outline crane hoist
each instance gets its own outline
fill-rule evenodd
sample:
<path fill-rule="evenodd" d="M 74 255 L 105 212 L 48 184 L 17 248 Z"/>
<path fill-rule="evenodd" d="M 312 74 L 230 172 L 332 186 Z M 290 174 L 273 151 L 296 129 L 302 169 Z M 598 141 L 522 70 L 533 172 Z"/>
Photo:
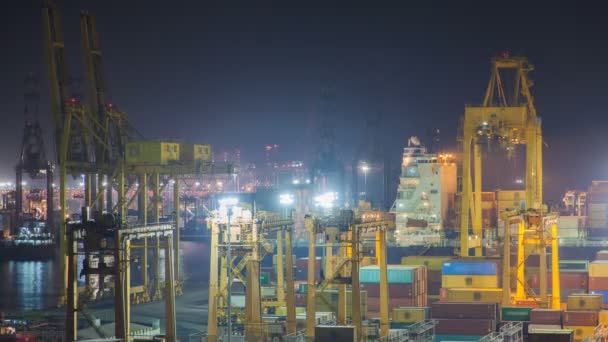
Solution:
<path fill-rule="evenodd" d="M 365 254 L 369 254 L 371 248 L 363 244 L 363 233 L 375 233 L 375 242 L 376 258 L 380 271 L 380 337 L 388 337 L 389 332 L 388 277 L 386 254 L 386 235 L 389 230 L 395 230 L 395 218 L 393 214 L 377 211 L 341 210 L 333 215 L 316 217 L 312 215 L 305 216 L 305 226 L 309 234 L 308 245 L 308 281 L 306 315 L 306 341 L 315 341 L 315 327 L 316 299 L 317 291 L 324 291 L 327 287 L 334 286 L 338 288 L 338 309 L 337 318 L 338 324 L 346 325 L 346 291 L 347 285 L 351 285 L 352 297 L 352 324 L 357 328 L 357 336 L 362 336 L 362 315 L 361 310 L 359 270 L 361 259 Z M 316 268 L 315 270 L 316 246 L 326 246 L 329 259 L 334 259 L 326 263 L 325 278 L 318 286 L 315 282 Z M 338 254 L 332 258 L 333 247 L 338 247 Z M 320 234 L 322 243 L 317 243 Z"/>
<path fill-rule="evenodd" d="M 458 171 L 458 194 L 456 207 L 457 223 L 460 228 L 460 256 L 469 256 L 470 249 L 474 249 L 475 256 L 482 256 L 482 242 L 483 237 L 482 224 L 482 160 L 481 146 L 483 142 L 497 141 L 508 154 L 512 155 L 518 145 L 526 145 L 525 209 L 533 209 L 540 210 L 542 206 L 542 140 L 541 120 L 537 115 L 531 90 L 532 83 L 527 74 L 534 69 L 526 58 L 504 55 L 492 59 L 491 74 L 482 106 L 466 106 L 460 127 L 459 140 L 462 145 L 462 156 Z M 514 77 L 514 82 L 506 82 L 510 77 Z M 473 168 L 471 171 L 471 158 L 473 162 Z M 468 232 L 472 226 L 472 235 Z M 513 88 L 506 88 L 507 83 Z"/>

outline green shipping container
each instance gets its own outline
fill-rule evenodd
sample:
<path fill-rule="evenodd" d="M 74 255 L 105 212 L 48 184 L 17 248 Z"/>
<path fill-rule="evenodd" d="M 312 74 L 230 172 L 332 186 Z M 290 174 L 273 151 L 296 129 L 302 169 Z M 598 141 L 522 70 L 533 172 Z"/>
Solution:
<path fill-rule="evenodd" d="M 589 268 L 589 261 L 585 260 L 560 260 L 559 263 L 559 267 L 560 271 L 571 272 L 588 272 Z"/>
<path fill-rule="evenodd" d="M 308 284 L 304 283 L 300 283 L 298 288 L 298 292 L 301 293 L 307 293 L 308 288 Z"/>
<path fill-rule="evenodd" d="M 419 266 L 391 265 L 388 265 L 387 276 L 389 284 L 410 284 L 414 282 L 414 277 L 415 271 Z M 376 284 L 380 282 L 380 271 L 378 266 L 367 266 L 360 269 L 360 283 L 374 283 Z"/>
<path fill-rule="evenodd" d="M 530 321 L 530 313 L 533 308 L 527 307 L 503 307 L 502 310 L 502 317 L 501 315 L 503 321 Z"/>
<path fill-rule="evenodd" d="M 435 342 L 452 341 L 478 341 L 484 336 L 478 335 L 468 335 L 448 334 L 443 334 L 439 335 L 435 335 Z"/>
<path fill-rule="evenodd" d="M 270 277 L 269 272 L 260 272 L 260 284 L 263 285 L 268 285 L 270 280 Z"/>

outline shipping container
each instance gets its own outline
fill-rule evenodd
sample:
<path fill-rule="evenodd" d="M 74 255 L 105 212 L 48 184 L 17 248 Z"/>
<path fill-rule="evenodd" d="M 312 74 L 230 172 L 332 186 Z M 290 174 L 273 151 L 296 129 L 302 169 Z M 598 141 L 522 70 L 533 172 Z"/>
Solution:
<path fill-rule="evenodd" d="M 212 149 L 210 145 L 202 144 L 192 144 L 186 143 L 181 145 L 181 156 L 180 160 L 185 163 L 199 162 L 200 161 L 211 162 L 212 158 Z"/>
<path fill-rule="evenodd" d="M 589 277 L 589 284 L 588 288 L 590 291 L 593 290 L 608 290 L 608 277 Z"/>
<path fill-rule="evenodd" d="M 126 148 L 126 161 L 128 165 L 167 165 L 173 163 L 179 162 L 180 156 L 180 144 L 173 142 L 151 141 L 136 141 L 127 143 Z"/>
<path fill-rule="evenodd" d="M 502 315 L 501 316 L 501 320 L 506 321 L 530 321 L 530 313 L 533 308 L 527 307 L 502 307 L 501 311 Z"/>
<path fill-rule="evenodd" d="M 275 311 L 275 315 L 280 316 L 287 316 L 287 307 L 283 306 L 284 307 L 276 307 Z M 306 310 L 306 308 L 304 307 L 296 307 L 295 309 L 295 313 L 298 314 L 305 314 Z"/>
<path fill-rule="evenodd" d="M 603 301 L 603 296 L 600 294 L 573 294 L 568 296 L 567 303 L 567 307 L 569 311 L 577 310 L 588 311 L 600 311 L 602 307 Z"/>
<path fill-rule="evenodd" d="M 457 275 L 442 275 L 442 287 L 445 288 L 495 288 L 499 287 L 498 280 L 498 276 L 494 275 L 474 275 L 470 276 L 466 275 L 465 276 Z"/>
<path fill-rule="evenodd" d="M 403 308 L 396 308 L 392 310 L 392 321 L 398 323 L 414 323 L 423 321 L 429 318 L 429 311 L 427 308 L 411 307 L 405 307 Z"/>
<path fill-rule="evenodd" d="M 496 321 L 498 313 L 498 305 L 495 303 L 481 303 L 459 302 L 435 302 L 431 304 L 431 315 L 433 319 L 441 318 L 450 319 L 492 319 Z"/>
<path fill-rule="evenodd" d="M 416 280 L 415 278 L 416 270 L 424 267 L 418 266 L 394 265 L 388 265 L 387 270 L 387 277 L 388 283 L 401 283 L 405 284 L 412 283 Z M 378 266 L 368 266 L 360 268 L 360 283 L 380 283 L 380 270 Z"/>
<path fill-rule="evenodd" d="M 270 282 L 270 276 L 269 272 L 260 272 L 260 284 L 263 285 L 268 285 Z"/>
<path fill-rule="evenodd" d="M 568 329 L 573 331 L 574 339 L 574 341 L 582 341 L 584 338 L 589 337 L 593 337 L 594 335 L 595 326 L 572 326 L 564 325 L 564 329 Z"/>
<path fill-rule="evenodd" d="M 594 311 L 564 311 L 563 318 L 563 326 L 597 326 L 598 322 L 598 312 Z"/>
<path fill-rule="evenodd" d="M 585 260 L 560 260 L 559 262 L 559 266 L 560 272 L 578 272 L 576 271 L 584 272 L 588 272 L 589 270 L 589 261 Z M 548 267 L 550 267 L 552 263 L 548 263 Z"/>
<path fill-rule="evenodd" d="M 608 310 L 603 310 L 598 313 L 598 324 L 603 325 L 601 324 L 608 325 Z"/>
<path fill-rule="evenodd" d="M 449 275 L 497 275 L 497 266 L 495 262 L 491 261 L 471 261 L 451 260 L 453 261 L 444 262 L 442 265 L 442 276 Z"/>
<path fill-rule="evenodd" d="M 561 323 L 560 325 L 536 324 L 529 324 L 528 327 L 528 333 L 530 333 L 539 330 L 558 330 L 562 329 Z"/>
<path fill-rule="evenodd" d="M 455 258 L 454 257 L 446 256 L 409 256 L 401 258 L 401 264 L 404 265 L 414 265 L 412 266 L 418 265 L 425 266 L 429 271 L 441 271 L 443 262 L 449 261 Z"/>
<path fill-rule="evenodd" d="M 574 342 L 574 331 L 565 329 L 549 329 L 545 330 L 536 330 L 532 332 L 528 331 L 528 342 Z"/>
<path fill-rule="evenodd" d="M 590 293 L 593 294 L 601 295 L 603 299 L 602 300 L 603 307 L 608 305 L 608 290 L 591 290 Z"/>
<path fill-rule="evenodd" d="M 473 335 L 486 335 L 496 331 L 496 321 L 489 319 L 437 319 L 437 324 L 435 327 L 435 334 L 450 334 Z"/>
<path fill-rule="evenodd" d="M 494 289 L 484 288 L 472 288 L 468 289 L 460 288 L 452 288 L 448 289 L 444 289 L 447 295 L 446 298 L 448 301 L 469 302 L 487 302 L 498 303 L 502 302 L 502 289 L 498 288 Z"/>
<path fill-rule="evenodd" d="M 324 341 L 341 342 L 358 342 L 356 331 L 357 330 L 355 326 L 325 326 L 319 325 L 315 327 L 315 341 L 324 342 Z"/>
<path fill-rule="evenodd" d="M 533 309 L 530 313 L 530 322 L 535 324 L 546 325 L 560 325 L 561 327 L 562 321 L 562 311 L 553 309 Z"/>
<path fill-rule="evenodd" d="M 601 250 L 596 253 L 596 260 L 608 260 L 608 250 Z"/>

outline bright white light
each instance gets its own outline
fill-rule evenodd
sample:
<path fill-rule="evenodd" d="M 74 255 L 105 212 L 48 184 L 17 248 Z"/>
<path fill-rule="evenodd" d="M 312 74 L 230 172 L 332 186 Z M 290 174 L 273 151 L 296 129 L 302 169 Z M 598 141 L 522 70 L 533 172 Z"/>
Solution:
<path fill-rule="evenodd" d="M 297 179 L 294 179 L 293 182 L 294 185 L 297 185 L 301 182 Z"/>
<path fill-rule="evenodd" d="M 104 181 L 102 184 L 103 187 L 104 185 L 104 187 L 108 185 L 108 183 Z"/>
<path fill-rule="evenodd" d="M 292 205 L 295 201 L 294 196 L 291 194 L 281 194 L 279 197 L 279 201 L 281 205 Z"/>
<path fill-rule="evenodd" d="M 222 187 L 223 186 L 223 182 L 222 181 L 218 181 L 217 184 L 217 186 Z"/>
<path fill-rule="evenodd" d="M 310 182 L 310 179 L 306 179 L 306 184 L 310 184 L 311 180 Z"/>
<path fill-rule="evenodd" d="M 487 121 L 483 121 L 485 122 L 482 122 L 483 127 L 484 126 L 488 126 L 488 122 Z"/>
<path fill-rule="evenodd" d="M 135 186 L 138 187 L 139 187 L 139 183 L 135 183 Z"/>
<path fill-rule="evenodd" d="M 175 180 L 172 179 L 168 182 L 171 184 L 175 184 Z"/>
<path fill-rule="evenodd" d="M 331 208 L 334 206 L 334 202 L 338 199 L 338 194 L 334 192 L 329 192 L 324 194 L 316 196 L 314 199 L 316 205 L 325 208 Z"/>
<path fill-rule="evenodd" d="M 56 186 L 55 183 L 52 183 L 51 186 L 54 187 Z"/>
<path fill-rule="evenodd" d="M 370 167 L 366 164 L 362 164 L 364 165 L 360 166 L 360 169 L 364 172 L 368 172 L 370 169 Z"/>
<path fill-rule="evenodd" d="M 225 198 L 219 199 L 220 206 L 233 206 L 237 204 L 238 204 L 239 201 L 238 198 L 234 197 L 227 197 Z"/>
<path fill-rule="evenodd" d="M 522 181 L 524 180 L 519 178 L 515 180 L 515 183 L 518 184 L 523 184 L 524 182 Z"/>
<path fill-rule="evenodd" d="M 27 182 L 26 181 L 22 181 L 21 184 L 22 186 L 26 186 L 27 184 Z"/>
<path fill-rule="evenodd" d="M 84 187 L 84 182 L 79 182 L 79 186 L 82 187 Z"/>
<path fill-rule="evenodd" d="M 201 183 L 197 181 L 195 184 L 196 188 L 197 187 L 201 185 Z"/>

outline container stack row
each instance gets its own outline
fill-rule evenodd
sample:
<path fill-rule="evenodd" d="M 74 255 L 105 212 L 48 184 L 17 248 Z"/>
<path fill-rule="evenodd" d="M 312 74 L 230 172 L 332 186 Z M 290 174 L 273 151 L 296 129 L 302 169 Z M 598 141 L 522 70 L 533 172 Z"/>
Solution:
<path fill-rule="evenodd" d="M 389 312 L 396 308 L 403 307 L 423 307 L 427 305 L 427 294 L 426 290 L 427 278 L 426 268 L 422 266 L 388 265 L 388 269 L 387 276 L 388 280 Z M 366 266 L 360 268 L 360 281 L 362 290 L 366 290 L 368 298 L 367 306 L 368 310 L 368 317 L 378 317 L 380 309 L 380 270 L 378 266 Z"/>
<path fill-rule="evenodd" d="M 477 302 L 500 303 L 502 300 L 502 288 L 500 288 L 500 281 L 499 262 L 488 260 L 453 260 L 442 263 L 442 287 L 440 291 L 440 301 L 468 302 Z"/>
<path fill-rule="evenodd" d="M 590 263 L 589 272 L 589 293 L 601 295 L 602 297 L 602 303 L 604 307 L 608 306 L 608 260 L 597 260 Z"/>
<path fill-rule="evenodd" d="M 489 334 L 495 332 L 497 328 L 498 312 L 498 304 L 494 303 L 449 302 L 436 302 L 431 304 L 431 316 L 438 322 L 435 328 L 436 341 L 478 341 L 481 337 Z"/>
<path fill-rule="evenodd" d="M 427 270 L 427 287 L 428 299 L 430 302 L 439 300 L 439 296 L 442 285 L 442 276 L 441 269 L 443 263 L 454 259 L 454 257 L 448 256 L 408 256 L 401 259 L 401 265 L 418 266 L 425 266 Z"/>

